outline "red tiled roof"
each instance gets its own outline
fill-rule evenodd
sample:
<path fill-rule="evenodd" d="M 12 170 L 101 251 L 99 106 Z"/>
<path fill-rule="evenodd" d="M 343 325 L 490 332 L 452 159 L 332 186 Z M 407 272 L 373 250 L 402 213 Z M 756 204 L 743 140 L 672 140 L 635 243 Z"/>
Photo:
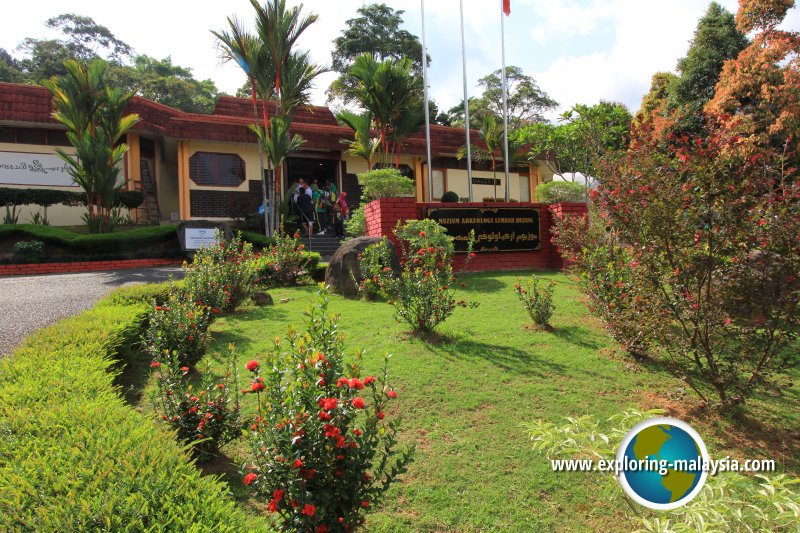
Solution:
<path fill-rule="evenodd" d="M 128 106 L 128 111 L 139 115 L 141 119 L 132 131 L 145 132 L 172 138 L 232 142 L 255 142 L 255 137 L 246 127 L 254 121 L 251 99 L 220 96 L 212 115 L 187 113 L 140 97 L 133 97 Z M 52 125 L 57 123 L 51 116 L 52 110 L 51 95 L 48 89 L 31 85 L 0 83 L 0 121 L 36 123 Z M 305 148 L 336 150 L 344 149 L 341 139 L 352 139 L 352 130 L 339 125 L 329 108 L 321 106 L 305 106 L 296 111 L 291 131 L 302 135 L 306 140 Z M 435 125 L 431 125 L 431 151 L 434 156 L 452 154 L 465 144 L 464 129 Z M 403 153 L 425 155 L 425 132 L 421 129 L 403 142 Z M 472 143 L 484 147 L 474 129 L 471 134 Z M 275 103 L 268 103 L 270 117 L 275 113 Z M 259 118 L 264 105 L 259 101 Z"/>

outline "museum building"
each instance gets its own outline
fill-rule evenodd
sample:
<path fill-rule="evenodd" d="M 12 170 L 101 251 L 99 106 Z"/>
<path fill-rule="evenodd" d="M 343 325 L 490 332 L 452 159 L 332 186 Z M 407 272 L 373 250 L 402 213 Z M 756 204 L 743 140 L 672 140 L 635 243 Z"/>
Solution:
<path fill-rule="evenodd" d="M 141 221 L 150 223 L 197 219 L 224 220 L 243 217 L 258 210 L 262 197 L 259 157 L 255 136 L 247 127 L 254 122 L 252 100 L 221 95 L 210 115 L 188 113 L 139 97 L 130 100 L 127 112 L 139 114 L 140 120 L 127 135 L 128 150 L 124 171 L 128 188 L 145 192 L 145 202 L 135 215 Z M 55 146 L 71 151 L 63 127 L 52 118 L 51 93 L 45 87 L 0 83 L 0 187 L 79 190 L 54 151 Z M 338 124 L 330 108 L 321 105 L 297 108 L 290 131 L 305 138 L 305 145 L 287 158 L 282 176 L 281 191 L 300 179 L 335 182 L 340 191 L 347 191 L 350 205 L 358 202 L 360 191 L 356 175 L 367 170 L 366 161 L 348 154 L 342 140 L 353 140 L 353 130 Z M 465 131 L 460 128 L 431 125 L 432 197 L 436 201 L 447 191 L 454 191 L 465 201 L 468 195 L 466 161 L 457 159 L 456 154 L 465 144 Z M 405 140 L 399 160 L 402 171 L 416 181 L 417 202 L 427 201 L 429 197 L 427 176 L 425 134 L 421 131 Z M 538 184 L 552 180 L 552 173 L 544 163 L 536 161 L 509 172 L 509 197 L 514 201 L 531 202 Z M 504 196 L 505 178 L 501 161 L 493 173 L 487 163 L 473 163 L 473 201 Z M 52 206 L 47 211 L 53 225 L 81 225 L 82 207 Z M 25 205 L 20 211 L 19 223 L 27 223 L 40 208 Z M 480 146 L 478 131 L 472 130 L 472 143 Z"/>

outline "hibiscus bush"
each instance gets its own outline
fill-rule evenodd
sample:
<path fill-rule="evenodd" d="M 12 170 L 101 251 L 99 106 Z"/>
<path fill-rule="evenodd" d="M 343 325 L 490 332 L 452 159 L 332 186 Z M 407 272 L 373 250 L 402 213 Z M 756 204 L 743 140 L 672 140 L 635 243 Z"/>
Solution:
<path fill-rule="evenodd" d="M 244 483 L 266 501 L 280 529 L 290 531 L 352 531 L 363 524 L 365 513 L 380 503 L 382 496 L 399 475 L 405 472 L 414 450 L 398 451 L 397 439 L 399 423 L 388 411 L 390 404 L 398 395 L 388 382 L 387 364 L 379 376 L 362 376 L 361 354 L 350 364 L 344 364 L 344 337 L 338 330 L 337 318 L 328 318 L 328 289 L 321 288 L 319 302 L 309 310 L 307 330 L 302 334 L 291 328 L 285 342 L 276 338 L 273 349 L 259 361 L 249 361 L 246 366 L 253 378 L 244 392 L 257 395 L 257 416 L 250 427 L 250 441 L 254 457 L 253 469 L 244 476 Z"/>
<path fill-rule="evenodd" d="M 253 263 L 254 267 L 255 283 L 262 286 L 271 287 L 285 287 L 297 285 L 302 276 L 307 275 L 315 270 L 320 260 L 319 254 L 307 252 L 304 245 L 299 240 L 299 232 L 291 235 L 282 232 L 274 237 L 274 244 L 257 256 Z"/>
<path fill-rule="evenodd" d="M 639 358 L 647 356 L 650 345 L 646 323 L 640 316 L 644 313 L 643 302 L 636 289 L 630 266 L 633 258 L 629 250 L 619 244 L 613 231 L 602 223 L 596 209 L 591 209 L 591 220 L 585 216 L 563 215 L 555 219 L 553 240 L 559 248 L 560 253 L 567 261 L 571 270 L 579 276 L 579 287 L 589 300 L 589 311 L 601 319 L 610 334 L 629 355 Z"/>
<path fill-rule="evenodd" d="M 200 359 L 207 350 L 210 340 L 208 329 L 213 319 L 213 314 L 210 308 L 198 302 L 188 301 L 179 293 L 171 293 L 163 304 L 152 307 L 148 315 L 148 325 L 145 335 L 145 345 L 147 350 L 155 359 L 159 359 L 166 353 L 175 353 L 182 364 L 193 365 Z"/>
<path fill-rule="evenodd" d="M 385 288 L 387 275 L 392 273 L 392 263 L 391 244 L 386 237 L 383 237 L 380 243 L 368 247 L 358 256 L 360 273 L 364 276 L 358 285 L 359 294 L 368 299 L 374 299 L 382 294 Z"/>
<path fill-rule="evenodd" d="M 521 279 L 514 287 L 515 293 L 536 325 L 541 328 L 547 327 L 555 308 L 553 301 L 553 290 L 555 286 L 555 282 L 546 283 L 534 274 L 527 281 L 523 286 Z"/>
<path fill-rule="evenodd" d="M 179 440 L 191 445 L 193 453 L 201 461 L 216 456 L 220 446 L 238 437 L 241 433 L 238 374 L 237 356 L 233 345 L 228 346 L 229 371 L 220 379 L 213 379 L 208 369 L 202 375 L 200 384 L 196 388 L 189 380 L 190 367 L 184 365 L 176 352 L 166 352 L 152 362 L 151 366 L 157 377 L 158 389 L 154 402 L 160 417 L 175 429 Z"/>
<path fill-rule="evenodd" d="M 405 225 L 398 224 L 394 231 L 402 245 L 401 274 L 397 276 L 381 261 L 375 261 L 372 257 L 382 257 L 386 252 L 371 252 L 359 266 L 364 277 L 373 281 L 368 286 L 388 299 L 394 307 L 397 320 L 408 323 L 415 331 L 430 332 L 439 324 L 451 316 L 457 305 L 468 306 L 464 300 L 456 302 L 454 283 L 457 279 L 453 274 L 452 264 L 454 249 L 453 238 L 447 235 L 445 228 L 431 219 L 407 221 Z M 473 254 L 474 235 L 468 244 L 466 267 Z M 385 248 L 391 246 L 386 240 L 372 246 Z"/>
<path fill-rule="evenodd" d="M 205 305 L 220 312 L 228 312 L 234 309 L 239 301 L 250 292 L 254 277 L 252 244 L 242 241 L 241 234 L 237 234 L 229 243 L 218 232 L 218 244 L 196 251 L 191 265 L 184 265 L 185 276 L 183 286 L 185 298 Z"/>

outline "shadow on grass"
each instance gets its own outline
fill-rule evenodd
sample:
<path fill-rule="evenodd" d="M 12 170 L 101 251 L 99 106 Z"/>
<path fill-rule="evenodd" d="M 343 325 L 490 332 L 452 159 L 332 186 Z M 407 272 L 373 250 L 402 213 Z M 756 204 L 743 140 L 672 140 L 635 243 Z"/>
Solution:
<path fill-rule="evenodd" d="M 113 381 L 115 386 L 119 387 L 119 391 L 123 398 L 129 405 L 136 406 L 141 404 L 143 392 L 150 375 L 150 364 L 152 359 L 146 351 L 137 345 L 133 347 L 113 366 L 112 370 L 120 371 Z"/>
<path fill-rule="evenodd" d="M 568 343 L 588 349 L 593 350 L 598 350 L 604 346 L 596 340 L 597 333 L 587 328 L 581 326 L 565 325 L 560 325 L 555 327 L 551 334 Z"/>
<path fill-rule="evenodd" d="M 179 267 L 156 267 L 152 268 L 133 269 L 112 271 L 103 273 L 103 284 L 115 287 L 130 283 L 162 283 L 170 281 L 177 281 L 183 279 L 185 272 Z"/>
<path fill-rule="evenodd" d="M 524 350 L 512 347 L 485 343 L 472 340 L 440 337 L 438 343 L 428 343 L 430 350 L 455 359 L 471 361 L 481 360 L 486 361 L 504 370 L 521 374 L 549 378 L 555 375 L 563 375 L 575 373 L 575 369 L 546 359 Z"/>

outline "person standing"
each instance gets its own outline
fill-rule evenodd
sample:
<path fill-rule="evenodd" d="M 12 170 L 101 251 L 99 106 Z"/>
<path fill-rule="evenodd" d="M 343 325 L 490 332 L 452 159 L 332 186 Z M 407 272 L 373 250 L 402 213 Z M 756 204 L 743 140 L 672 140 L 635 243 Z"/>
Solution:
<path fill-rule="evenodd" d="M 311 197 L 307 193 L 306 187 L 300 187 L 298 191 L 297 204 L 298 211 L 300 212 L 301 222 L 303 224 L 307 231 L 309 238 L 313 235 L 314 215 L 314 209 Z"/>
<path fill-rule="evenodd" d="M 326 209 L 323 202 L 324 198 L 324 190 L 317 188 L 313 190 L 312 199 L 316 214 L 317 220 L 320 230 L 319 235 L 324 234 L 328 224 L 328 220 Z"/>

